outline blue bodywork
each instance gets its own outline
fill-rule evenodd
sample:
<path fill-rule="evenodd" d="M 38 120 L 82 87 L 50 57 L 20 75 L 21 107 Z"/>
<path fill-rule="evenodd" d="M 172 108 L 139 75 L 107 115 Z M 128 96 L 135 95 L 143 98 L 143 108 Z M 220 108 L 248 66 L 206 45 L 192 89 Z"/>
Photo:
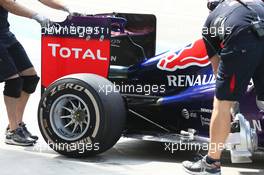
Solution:
<path fill-rule="evenodd" d="M 209 133 L 209 126 L 214 95 L 215 83 L 215 79 L 210 65 L 202 66 L 192 66 L 174 71 L 168 71 L 160 70 L 157 66 L 160 60 L 167 56 L 172 52 L 179 53 L 181 49 L 174 51 L 168 51 L 129 67 L 127 73 L 127 78 L 119 79 L 111 79 L 116 83 L 140 85 L 156 85 L 165 87 L 166 91 L 162 93 L 158 92 L 154 92 L 150 94 L 134 93 L 129 94 L 128 106 L 150 120 L 162 126 L 167 129 L 172 133 L 178 133 L 182 130 L 186 130 L 190 128 L 197 130 L 199 135 L 208 137 Z M 251 123 L 252 128 L 255 128 L 258 134 L 259 144 L 260 147 L 264 147 L 264 134 L 263 130 L 264 122 L 264 112 L 256 106 L 256 98 L 254 94 L 254 88 L 250 88 L 240 102 L 241 111 Z M 126 133 L 138 134 L 146 132 L 162 132 L 159 128 L 155 128 L 140 120 L 133 119 L 133 117 L 128 118 Z M 149 98 L 153 98 L 153 101 L 149 103 L 144 103 Z M 175 83 L 169 82 L 169 78 L 173 79 Z M 136 103 L 129 103 L 134 100 Z M 177 80 L 180 76 L 181 80 Z M 140 95 L 139 100 L 137 95 Z M 127 92 L 122 93 L 127 94 Z"/>

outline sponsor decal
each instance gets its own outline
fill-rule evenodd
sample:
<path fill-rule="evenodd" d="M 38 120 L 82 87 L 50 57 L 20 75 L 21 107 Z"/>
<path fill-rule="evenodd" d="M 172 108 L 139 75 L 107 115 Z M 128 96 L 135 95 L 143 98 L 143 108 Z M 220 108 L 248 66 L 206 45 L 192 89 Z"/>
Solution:
<path fill-rule="evenodd" d="M 207 118 L 200 116 L 202 126 L 210 126 L 210 120 L 211 119 Z"/>
<path fill-rule="evenodd" d="M 201 39 L 185 47 L 174 53 L 169 53 L 164 57 L 160 59 L 157 65 L 159 69 L 172 72 L 177 70 L 180 69 L 185 69 L 189 67 L 194 66 L 204 67 L 209 65 L 210 63 L 205 46 L 205 45 L 202 39 Z"/>
<path fill-rule="evenodd" d="M 81 91 L 80 92 L 85 90 L 86 89 L 82 86 L 71 83 L 65 83 L 61 84 L 53 88 L 50 92 L 51 96 L 54 96 L 56 93 L 65 89 L 72 89 L 77 91 Z"/>
<path fill-rule="evenodd" d="M 114 47 L 118 47 L 119 49 L 121 42 L 121 40 L 119 39 L 111 39 L 111 46 Z"/>
<path fill-rule="evenodd" d="M 252 120 L 252 124 L 254 129 L 257 131 L 262 132 L 263 131 L 262 128 L 262 124 L 260 120 Z"/>
<path fill-rule="evenodd" d="M 41 86 L 47 87 L 56 80 L 66 75 L 80 73 L 91 73 L 99 75 L 103 77 L 107 77 L 110 63 L 110 38 L 111 32 L 110 28 L 112 20 L 104 17 L 88 17 L 90 16 L 81 17 L 73 16 L 75 17 L 68 18 L 64 21 L 60 23 L 53 23 L 42 28 L 42 63 L 41 61 L 42 69 Z"/>
<path fill-rule="evenodd" d="M 91 73 L 99 75 L 107 78 L 110 61 L 110 40 L 106 40 L 102 41 L 94 39 L 88 41 L 85 39 L 71 38 L 48 36 L 44 36 L 46 37 L 42 37 L 42 85 L 47 88 L 52 82 L 66 75 L 78 73 Z"/>
<path fill-rule="evenodd" d="M 188 110 L 184 108 L 183 110 L 182 108 L 182 112 L 181 112 L 183 117 L 188 120 L 190 118 L 190 114 Z"/>
<path fill-rule="evenodd" d="M 200 111 L 203 113 L 208 113 L 210 114 L 214 111 L 212 109 L 201 108 Z"/>
<path fill-rule="evenodd" d="M 80 59 L 89 59 L 94 60 L 99 59 L 97 60 L 107 61 L 108 58 L 107 57 L 103 57 L 100 49 L 95 49 L 95 53 L 92 49 L 86 48 L 88 49 L 83 48 L 79 48 L 71 47 L 73 48 L 66 47 L 62 47 L 62 45 L 60 44 L 52 43 L 48 43 L 48 47 L 50 47 L 52 53 L 51 53 L 53 58 L 61 58 L 65 59 L 70 58 L 74 58 L 75 60 Z"/>
<path fill-rule="evenodd" d="M 190 114 L 190 118 L 197 118 L 198 117 L 197 113 L 191 112 Z"/>
<path fill-rule="evenodd" d="M 183 117 L 187 120 L 193 118 L 197 118 L 197 113 L 194 111 L 190 111 L 185 108 L 181 110 L 183 111 L 181 113 Z"/>
<path fill-rule="evenodd" d="M 168 86 L 179 87 L 187 87 L 198 86 L 202 85 L 215 84 L 216 80 L 214 75 L 212 74 L 206 75 L 206 74 L 204 75 L 167 75 L 168 85 Z"/>

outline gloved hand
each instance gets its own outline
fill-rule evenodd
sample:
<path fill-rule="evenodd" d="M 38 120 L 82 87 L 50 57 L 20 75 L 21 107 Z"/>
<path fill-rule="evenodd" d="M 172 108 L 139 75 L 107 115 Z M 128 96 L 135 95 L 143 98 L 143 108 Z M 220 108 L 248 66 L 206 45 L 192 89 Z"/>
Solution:
<path fill-rule="evenodd" d="M 51 24 L 51 23 L 50 19 L 40 14 L 37 14 L 33 16 L 32 19 L 36 20 L 39 24 L 40 22 L 40 24 L 42 27 L 46 27 Z"/>
<path fill-rule="evenodd" d="M 86 16 L 86 14 L 84 14 L 74 11 L 70 8 L 67 6 L 65 6 L 63 10 L 64 11 L 68 13 L 69 15 L 69 17 L 76 16 Z"/>
<path fill-rule="evenodd" d="M 69 15 L 69 16 L 73 16 L 74 12 L 67 6 L 66 5 L 63 9 L 63 11 L 67 12 Z"/>

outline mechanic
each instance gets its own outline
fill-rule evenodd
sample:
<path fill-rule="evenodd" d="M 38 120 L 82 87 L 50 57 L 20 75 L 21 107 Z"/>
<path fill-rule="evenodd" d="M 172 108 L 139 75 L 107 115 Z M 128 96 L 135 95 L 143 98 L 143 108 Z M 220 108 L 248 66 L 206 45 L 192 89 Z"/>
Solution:
<path fill-rule="evenodd" d="M 210 13 L 205 23 L 204 28 L 210 29 L 214 28 L 215 30 L 203 30 L 203 38 L 206 46 L 207 52 L 211 62 L 213 70 L 216 75 L 216 88 L 210 127 L 210 147 L 207 155 L 200 160 L 195 162 L 187 161 L 183 161 L 183 166 L 186 171 L 191 174 L 212 174 L 216 175 L 221 174 L 221 166 L 220 159 L 224 144 L 230 132 L 231 124 L 231 116 L 230 111 L 235 101 L 239 101 L 246 90 L 251 78 L 253 78 L 257 96 L 257 100 L 264 101 L 264 15 L 264 3 L 260 0 L 227 0 L 223 1 L 220 1 L 219 5 Z M 208 7 L 214 7 L 209 5 Z"/>
<path fill-rule="evenodd" d="M 38 76 L 34 68 L 23 47 L 13 34 L 9 30 L 8 16 L 8 12 L 21 16 L 36 20 L 38 22 L 43 26 L 49 23 L 49 19 L 30 9 L 24 6 L 20 3 L 16 2 L 16 0 L 0 0 L 0 82 L 5 82 L 4 90 L 3 94 L 9 121 L 9 126 L 7 126 L 5 143 L 14 145 L 27 146 L 33 145 L 38 139 L 38 137 L 31 134 L 26 127 L 25 123 L 23 121 L 23 117 L 24 111 L 30 95 L 35 92 L 38 83 L 40 78 Z M 38 0 L 43 4 L 55 9 L 62 10 L 70 13 L 70 11 L 65 5 L 58 1 L 54 0 Z"/>

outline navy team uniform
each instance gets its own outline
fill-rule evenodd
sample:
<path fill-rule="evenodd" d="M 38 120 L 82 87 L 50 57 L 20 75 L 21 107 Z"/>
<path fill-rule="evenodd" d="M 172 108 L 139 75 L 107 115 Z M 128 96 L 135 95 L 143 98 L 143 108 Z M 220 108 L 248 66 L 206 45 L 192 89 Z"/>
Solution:
<path fill-rule="evenodd" d="M 239 3 L 233 3 L 237 1 L 226 0 L 218 5 L 216 9 L 212 11 L 207 20 L 204 27 L 213 29 L 214 28 L 219 29 L 210 31 L 218 31 L 216 37 L 214 32 L 203 33 L 203 36 L 209 58 L 210 58 L 218 54 L 221 58 L 219 66 L 218 73 L 216 80 L 216 96 L 219 100 L 238 101 L 246 90 L 251 78 L 253 78 L 258 100 L 264 101 L 264 37 L 260 37 L 252 28 L 252 21 L 255 21 L 257 16 L 264 21 L 264 4 L 260 1 L 250 2 L 244 3 L 248 6 L 246 7 Z M 225 30 L 224 34 L 219 32 L 221 27 Z M 250 9 L 246 8 L 250 6 Z"/>
<path fill-rule="evenodd" d="M 16 38 L 9 30 L 9 24 L 7 20 L 8 16 L 8 12 L 2 7 L 0 5 L 0 82 L 2 82 L 6 80 L 6 79 L 27 69 L 33 67 L 33 66 L 28 57 L 23 47 Z"/>

